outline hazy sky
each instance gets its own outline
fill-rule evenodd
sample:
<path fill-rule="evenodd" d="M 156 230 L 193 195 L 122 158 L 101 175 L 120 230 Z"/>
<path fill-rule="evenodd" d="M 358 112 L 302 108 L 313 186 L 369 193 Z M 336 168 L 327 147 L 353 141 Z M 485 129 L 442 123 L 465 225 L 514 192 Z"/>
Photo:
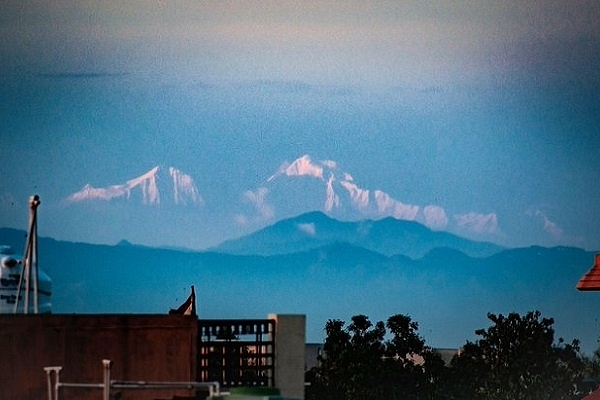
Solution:
<path fill-rule="evenodd" d="M 384 2 L 231 1 L 197 2 L 23 1 L 0 1 L 0 226 L 25 227 L 27 197 L 36 192 L 43 198 L 40 233 L 71 240 L 114 243 L 117 236 L 154 244 L 161 241 L 123 228 L 136 226 L 128 218 L 113 228 L 96 225 L 92 216 L 70 212 L 60 202 L 88 182 L 97 187 L 125 182 L 159 165 L 175 167 L 194 177 L 207 206 L 180 232 L 170 227 L 171 242 L 200 248 L 261 226 L 235 226 L 233 209 L 248 190 L 256 190 L 283 163 L 309 153 L 314 159 L 337 161 L 364 188 L 379 189 L 408 204 L 442 206 L 449 215 L 495 215 L 498 226 L 494 240 L 507 245 L 570 245 L 600 250 L 600 186 L 598 182 L 600 144 L 600 3 L 596 1 L 394 1 Z"/>

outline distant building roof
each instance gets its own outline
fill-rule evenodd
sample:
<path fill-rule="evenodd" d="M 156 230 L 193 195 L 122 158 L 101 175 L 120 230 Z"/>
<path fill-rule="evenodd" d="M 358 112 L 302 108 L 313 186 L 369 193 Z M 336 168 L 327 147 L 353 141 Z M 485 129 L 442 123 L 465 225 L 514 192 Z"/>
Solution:
<path fill-rule="evenodd" d="M 583 291 L 600 291 L 600 254 L 596 254 L 595 258 L 595 262 L 591 269 L 580 279 L 577 285 L 577 289 Z"/>

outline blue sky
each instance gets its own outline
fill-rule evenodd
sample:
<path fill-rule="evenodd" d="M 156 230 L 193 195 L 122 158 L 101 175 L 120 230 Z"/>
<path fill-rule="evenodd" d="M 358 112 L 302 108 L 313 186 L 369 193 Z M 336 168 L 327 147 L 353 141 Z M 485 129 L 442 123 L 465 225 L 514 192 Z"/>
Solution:
<path fill-rule="evenodd" d="M 441 206 L 450 215 L 496 215 L 498 226 L 494 236 L 481 237 L 509 245 L 573 245 L 592 250 L 600 250 L 600 187 L 597 183 L 600 130 L 600 5 L 594 1 L 469 2 L 465 1 L 431 2 L 294 2 L 288 1 L 220 2 L 3 1 L 0 10 L 0 226 L 26 227 L 26 199 L 35 192 L 42 197 L 40 233 L 63 239 L 115 244 L 120 238 L 156 245 L 168 235 L 168 244 L 202 248 L 227 238 L 247 233 L 285 214 L 244 226 L 234 224 L 234 216 L 247 191 L 256 189 L 284 163 L 309 153 L 316 160 L 336 160 L 364 188 L 379 189 L 408 204 Z M 149 170 L 157 165 L 173 166 L 193 176 L 207 205 L 200 211 L 187 210 L 169 216 L 172 225 L 157 232 L 146 214 L 112 212 L 101 218 L 102 208 L 72 211 L 60 203 L 87 183 L 97 187 L 121 183 Z"/>

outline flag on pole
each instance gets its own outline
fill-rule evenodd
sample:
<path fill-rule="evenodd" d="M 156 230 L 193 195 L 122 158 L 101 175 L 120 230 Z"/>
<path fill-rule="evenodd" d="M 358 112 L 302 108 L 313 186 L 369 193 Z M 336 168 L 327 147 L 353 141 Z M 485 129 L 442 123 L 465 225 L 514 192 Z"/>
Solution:
<path fill-rule="evenodd" d="M 191 289 L 191 293 L 187 300 L 176 309 L 170 309 L 169 314 L 172 315 L 187 315 L 196 316 L 196 303 L 194 286 L 192 284 Z"/>

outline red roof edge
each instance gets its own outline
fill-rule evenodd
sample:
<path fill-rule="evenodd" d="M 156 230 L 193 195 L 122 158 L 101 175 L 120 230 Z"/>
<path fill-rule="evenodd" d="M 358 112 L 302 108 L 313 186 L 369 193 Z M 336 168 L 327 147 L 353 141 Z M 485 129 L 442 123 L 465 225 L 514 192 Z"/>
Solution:
<path fill-rule="evenodd" d="M 595 254 L 595 262 L 591 269 L 581 278 L 577 284 L 577 289 L 581 291 L 600 291 L 600 253 Z"/>
<path fill-rule="evenodd" d="M 581 399 L 583 400 L 600 400 L 600 389 L 597 389 L 586 396 Z"/>

